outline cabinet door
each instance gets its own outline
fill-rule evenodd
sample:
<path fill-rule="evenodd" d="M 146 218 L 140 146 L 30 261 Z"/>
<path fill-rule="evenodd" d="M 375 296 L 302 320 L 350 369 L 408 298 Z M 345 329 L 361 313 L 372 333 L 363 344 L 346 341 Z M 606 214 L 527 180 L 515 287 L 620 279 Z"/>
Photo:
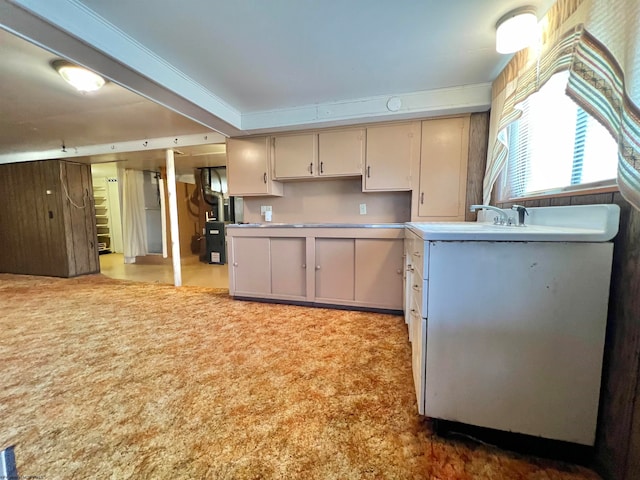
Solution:
<path fill-rule="evenodd" d="M 282 184 L 272 181 L 270 163 L 270 137 L 256 137 L 254 138 L 234 138 L 227 139 L 227 176 L 229 195 L 234 196 L 269 195 L 283 195 Z"/>
<path fill-rule="evenodd" d="M 303 134 L 301 135 L 294 135 L 278 136 L 274 138 L 274 162 L 275 178 L 279 179 L 306 178 L 318 175 L 318 138 L 317 134 Z"/>
<path fill-rule="evenodd" d="M 371 307 L 388 309 L 401 310 L 403 305 L 403 239 L 355 239 L 355 300 L 366 304 Z"/>
<path fill-rule="evenodd" d="M 319 133 L 319 176 L 358 176 L 362 174 L 362 167 L 364 162 L 365 138 L 365 129 L 346 129 Z"/>
<path fill-rule="evenodd" d="M 266 237 L 231 237 L 230 248 L 230 256 L 231 268 L 229 269 L 230 293 L 235 296 L 262 296 L 271 292 L 270 249 L 270 239 Z"/>
<path fill-rule="evenodd" d="M 366 131 L 366 164 L 363 177 L 364 191 L 383 191 L 387 190 L 400 191 L 411 190 L 411 183 L 412 165 L 419 165 L 420 151 L 420 121 L 411 123 L 373 127 L 368 127 Z"/>
<path fill-rule="evenodd" d="M 306 238 L 271 238 L 270 253 L 271 251 L 271 293 L 279 297 L 292 298 L 301 300 L 305 300 L 306 296 Z"/>
<path fill-rule="evenodd" d="M 443 119 L 422 121 L 422 141 L 420 163 L 420 182 L 417 217 L 429 217 L 435 220 L 464 220 L 465 212 L 468 147 L 468 129 L 469 121 L 468 117 L 458 117 Z"/>
<path fill-rule="evenodd" d="M 346 301 L 351 304 L 354 299 L 354 280 L 355 243 L 354 239 L 328 238 L 317 238 L 315 242 L 315 301 L 321 303 L 342 303 Z"/>

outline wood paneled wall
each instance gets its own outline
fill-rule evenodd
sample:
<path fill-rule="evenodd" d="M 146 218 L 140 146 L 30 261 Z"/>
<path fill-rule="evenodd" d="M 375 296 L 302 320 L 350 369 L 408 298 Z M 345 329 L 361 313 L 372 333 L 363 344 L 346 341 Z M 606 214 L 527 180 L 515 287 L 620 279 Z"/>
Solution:
<path fill-rule="evenodd" d="M 524 205 L 529 207 L 607 203 L 614 203 L 620 206 L 621 211 L 619 232 L 614 241 L 614 253 L 605 349 L 595 458 L 596 468 L 605 478 L 613 480 L 640 480 L 640 211 L 635 210 L 618 192 L 577 196 L 570 196 L 524 201 Z M 512 204 L 505 203 L 498 205 L 506 209 Z"/>
<path fill-rule="evenodd" d="M 68 261 L 68 276 L 72 277 L 83 274 L 96 272 L 100 271 L 97 245 L 97 238 L 95 212 L 95 207 L 93 201 L 93 193 L 91 169 L 89 165 L 65 162 L 60 162 L 62 188 L 65 193 L 62 198 L 66 245 Z"/>
<path fill-rule="evenodd" d="M 482 204 L 482 196 L 483 182 L 486 165 L 488 146 L 489 124 L 489 111 L 481 113 L 473 113 L 470 117 L 469 145 L 468 154 L 467 182 L 466 195 L 466 206 L 465 221 L 475 221 L 477 217 L 477 212 L 470 212 L 468 207 L 473 204 Z"/>
<path fill-rule="evenodd" d="M 95 213 L 92 198 L 90 166 L 54 160 L 0 165 L 0 272 L 66 277 L 99 271 L 99 265 L 95 234 Z M 68 197 L 72 199 L 80 208 L 74 207 Z"/>

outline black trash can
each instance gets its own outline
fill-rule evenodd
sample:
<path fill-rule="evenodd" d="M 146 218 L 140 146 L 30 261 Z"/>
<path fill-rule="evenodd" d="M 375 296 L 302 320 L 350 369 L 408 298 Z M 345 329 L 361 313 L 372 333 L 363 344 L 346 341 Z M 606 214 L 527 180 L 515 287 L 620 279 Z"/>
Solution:
<path fill-rule="evenodd" d="M 225 226 L 224 222 L 209 221 L 205 223 L 206 257 L 209 264 L 226 264 L 226 258 Z"/>

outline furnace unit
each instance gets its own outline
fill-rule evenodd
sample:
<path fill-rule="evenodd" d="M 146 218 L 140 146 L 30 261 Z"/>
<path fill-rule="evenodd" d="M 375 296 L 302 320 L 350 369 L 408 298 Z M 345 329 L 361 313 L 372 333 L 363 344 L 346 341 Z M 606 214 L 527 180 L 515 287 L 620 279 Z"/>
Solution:
<path fill-rule="evenodd" d="M 206 221 L 205 226 L 206 258 L 209 264 L 226 264 L 225 226 L 224 222 L 212 221 Z"/>

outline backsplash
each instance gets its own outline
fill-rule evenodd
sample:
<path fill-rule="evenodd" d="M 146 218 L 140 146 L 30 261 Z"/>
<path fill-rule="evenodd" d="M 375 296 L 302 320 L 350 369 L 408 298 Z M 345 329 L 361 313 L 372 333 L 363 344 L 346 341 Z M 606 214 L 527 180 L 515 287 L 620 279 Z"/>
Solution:
<path fill-rule="evenodd" d="M 402 223 L 410 221 L 411 209 L 411 192 L 373 192 L 363 193 L 361 178 L 354 179 L 322 180 L 284 183 L 284 197 L 244 197 L 244 223 L 264 223 L 264 218 L 261 214 L 261 206 L 272 206 L 272 223 L 356 223 L 360 224 L 379 223 Z M 366 215 L 360 215 L 360 204 L 366 204 Z"/>

